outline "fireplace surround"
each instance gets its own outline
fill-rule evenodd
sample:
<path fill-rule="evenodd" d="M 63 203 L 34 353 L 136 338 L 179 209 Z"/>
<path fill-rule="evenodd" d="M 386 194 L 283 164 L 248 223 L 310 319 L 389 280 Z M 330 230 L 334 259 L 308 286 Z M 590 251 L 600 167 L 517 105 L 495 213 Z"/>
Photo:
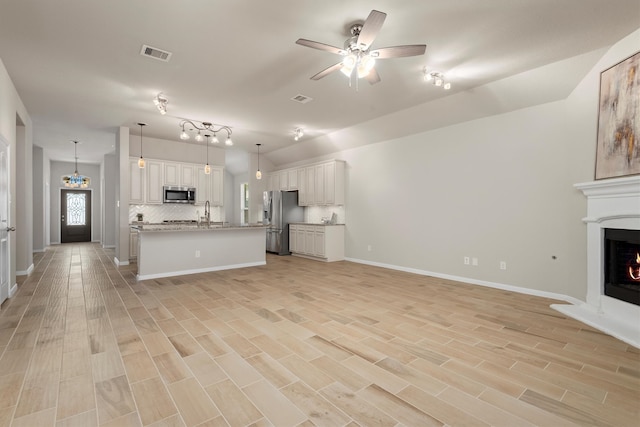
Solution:
<path fill-rule="evenodd" d="M 640 176 L 632 176 L 575 184 L 574 187 L 583 192 L 587 199 L 587 215 L 583 220 L 587 226 L 587 294 L 585 303 L 574 305 L 553 304 L 553 308 L 563 313 L 624 341 L 640 349 L 640 306 L 609 295 L 605 295 L 605 234 L 616 237 L 620 235 L 620 230 L 640 231 Z"/>

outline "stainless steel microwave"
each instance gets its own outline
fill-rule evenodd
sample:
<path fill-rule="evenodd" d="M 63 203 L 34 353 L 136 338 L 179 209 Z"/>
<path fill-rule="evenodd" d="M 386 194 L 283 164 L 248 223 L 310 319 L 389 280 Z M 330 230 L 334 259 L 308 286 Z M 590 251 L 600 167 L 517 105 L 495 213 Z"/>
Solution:
<path fill-rule="evenodd" d="M 163 186 L 163 203 L 178 203 L 195 204 L 195 198 L 196 188 L 192 187 L 170 186 Z"/>

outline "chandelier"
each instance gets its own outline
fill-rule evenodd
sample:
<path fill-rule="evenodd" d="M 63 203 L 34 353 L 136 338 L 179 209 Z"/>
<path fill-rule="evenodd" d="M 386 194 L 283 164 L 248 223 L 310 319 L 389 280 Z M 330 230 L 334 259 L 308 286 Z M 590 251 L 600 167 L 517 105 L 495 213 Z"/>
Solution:
<path fill-rule="evenodd" d="M 67 188 L 87 188 L 90 183 L 90 178 L 79 174 L 78 172 L 77 159 L 77 147 L 78 141 L 70 141 L 74 143 L 75 169 L 74 173 L 69 175 L 65 175 L 62 177 L 62 181 Z"/>
<path fill-rule="evenodd" d="M 225 131 L 227 136 L 225 143 L 226 146 L 232 146 L 233 142 L 231 138 L 232 131 L 230 127 L 223 125 L 218 125 L 207 122 L 201 122 L 184 119 L 178 124 L 182 129 L 180 136 L 180 140 L 187 140 L 191 137 L 187 130 L 193 131 L 197 130 L 194 140 L 201 142 L 205 139 L 202 132 L 212 132 L 213 134 L 211 143 L 217 144 L 219 141 L 216 134 L 221 131 Z M 186 128 L 184 127 L 190 124 L 190 128 Z"/>

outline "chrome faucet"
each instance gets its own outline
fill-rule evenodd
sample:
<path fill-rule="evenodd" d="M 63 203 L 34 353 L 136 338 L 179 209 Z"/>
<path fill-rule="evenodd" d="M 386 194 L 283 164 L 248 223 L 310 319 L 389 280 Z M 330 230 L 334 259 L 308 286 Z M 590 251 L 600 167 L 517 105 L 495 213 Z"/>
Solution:
<path fill-rule="evenodd" d="M 207 223 L 207 226 L 210 226 L 210 203 L 207 199 L 207 201 L 205 201 L 204 211 L 204 215 L 206 219 Z"/>

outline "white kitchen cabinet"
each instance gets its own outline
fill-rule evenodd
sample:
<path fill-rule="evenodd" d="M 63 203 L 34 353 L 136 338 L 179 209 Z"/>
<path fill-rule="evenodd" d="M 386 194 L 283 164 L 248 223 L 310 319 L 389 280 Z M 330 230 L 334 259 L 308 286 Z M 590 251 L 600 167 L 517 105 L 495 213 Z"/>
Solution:
<path fill-rule="evenodd" d="M 145 173 L 145 169 L 140 169 L 138 166 L 138 158 L 130 158 L 130 173 L 129 188 L 130 186 L 129 203 L 132 204 L 144 204 L 144 199 Z"/>
<path fill-rule="evenodd" d="M 318 225 L 290 224 L 290 243 L 290 251 L 295 255 L 330 262 L 335 261 L 344 260 L 344 225 Z"/>
<path fill-rule="evenodd" d="M 298 193 L 298 206 L 307 206 L 307 201 L 306 178 L 306 168 L 298 168 L 297 171 Z"/>
<path fill-rule="evenodd" d="M 180 186 L 180 164 L 176 162 L 164 162 L 164 185 L 171 186 Z"/>
<path fill-rule="evenodd" d="M 288 190 L 293 191 L 298 190 L 298 169 L 295 169 L 287 171 L 288 183 Z"/>
<path fill-rule="evenodd" d="M 312 165 L 311 167 L 305 167 L 305 196 L 304 198 L 305 202 L 305 206 L 312 206 L 316 204 L 315 199 L 315 169 Z"/>
<path fill-rule="evenodd" d="M 314 167 L 315 178 L 314 197 L 314 205 L 322 205 L 326 204 L 325 201 L 325 164 L 321 164 Z"/>
<path fill-rule="evenodd" d="M 224 202 L 224 168 L 220 167 L 211 167 L 211 175 L 212 179 L 211 184 L 210 202 L 212 206 L 223 206 Z"/>
<path fill-rule="evenodd" d="M 129 259 L 136 259 L 137 257 L 138 245 L 138 233 L 137 231 L 132 229 L 130 233 L 129 250 Z"/>
<path fill-rule="evenodd" d="M 205 174 L 204 170 L 204 166 L 197 166 L 195 174 L 196 176 L 196 205 L 204 205 L 207 200 L 211 206 L 222 206 L 224 201 L 224 168 L 212 166 L 210 175 Z"/>
<path fill-rule="evenodd" d="M 197 165 L 188 163 L 170 162 L 164 161 L 164 180 L 163 184 L 169 186 L 176 186 L 195 187 L 197 179 L 196 169 Z"/>
<path fill-rule="evenodd" d="M 278 181 L 279 185 L 277 189 L 283 191 L 287 191 L 289 190 L 288 179 L 288 171 L 282 171 L 277 173 L 278 177 Z"/>
<path fill-rule="evenodd" d="M 180 183 L 179 185 L 187 187 L 194 187 L 196 183 L 196 165 L 192 164 L 180 164 Z"/>
<path fill-rule="evenodd" d="M 146 183 L 145 204 L 163 204 L 163 199 L 164 166 L 163 162 L 155 160 L 146 160 Z"/>

